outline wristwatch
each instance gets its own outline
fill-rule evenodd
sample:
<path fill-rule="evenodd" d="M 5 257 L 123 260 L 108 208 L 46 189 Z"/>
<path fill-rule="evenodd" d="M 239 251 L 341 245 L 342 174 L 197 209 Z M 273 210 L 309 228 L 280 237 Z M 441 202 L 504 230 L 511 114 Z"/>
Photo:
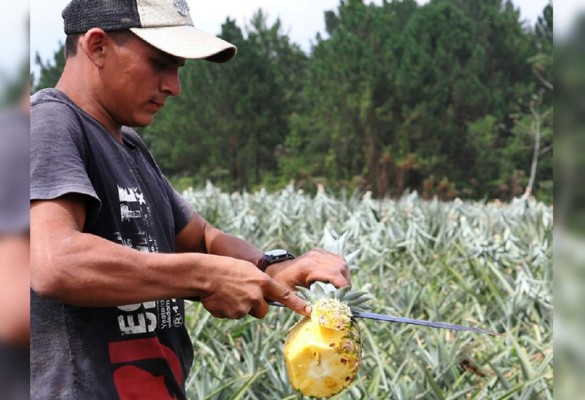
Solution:
<path fill-rule="evenodd" d="M 277 263 L 288 260 L 296 258 L 286 250 L 282 249 L 274 249 L 265 252 L 262 257 L 258 260 L 257 266 L 263 273 L 268 266 L 272 264 Z"/>

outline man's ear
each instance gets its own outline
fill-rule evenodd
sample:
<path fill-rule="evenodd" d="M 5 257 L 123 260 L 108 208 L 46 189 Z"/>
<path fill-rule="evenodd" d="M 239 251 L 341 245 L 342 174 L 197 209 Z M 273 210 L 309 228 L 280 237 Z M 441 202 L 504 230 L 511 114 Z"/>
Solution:
<path fill-rule="evenodd" d="M 107 34 L 107 33 L 100 28 L 93 28 L 86 32 L 80 40 L 79 45 L 86 56 L 98 67 L 102 67 L 104 64 L 104 60 L 107 49 L 111 44 L 111 39 Z"/>

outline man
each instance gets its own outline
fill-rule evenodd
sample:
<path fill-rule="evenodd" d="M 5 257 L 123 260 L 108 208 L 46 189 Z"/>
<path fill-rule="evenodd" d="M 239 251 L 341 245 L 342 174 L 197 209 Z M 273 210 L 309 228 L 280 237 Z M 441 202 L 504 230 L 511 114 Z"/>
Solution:
<path fill-rule="evenodd" d="M 193 359 L 193 348 L 184 325 L 184 299 L 198 299 L 214 317 L 240 318 L 248 314 L 262 319 L 268 311 L 267 299 L 281 302 L 300 314 L 311 312 L 305 303 L 291 292 L 296 284 L 306 286 L 319 279 L 342 287 L 350 284 L 347 266 L 342 257 L 316 249 L 295 259 L 285 251 L 264 253 L 249 243 L 222 232 L 205 222 L 170 186 L 137 134 L 129 126 L 147 126 L 169 97 L 180 94 L 178 71 L 187 59 L 204 59 L 214 62 L 226 62 L 235 56 L 235 46 L 194 29 L 185 0 L 74 0 L 63 10 L 67 58 L 64 71 L 55 89 L 40 90 L 31 98 L 31 337 L 31 391 L 33 399 L 185 399 L 184 383 Z"/>

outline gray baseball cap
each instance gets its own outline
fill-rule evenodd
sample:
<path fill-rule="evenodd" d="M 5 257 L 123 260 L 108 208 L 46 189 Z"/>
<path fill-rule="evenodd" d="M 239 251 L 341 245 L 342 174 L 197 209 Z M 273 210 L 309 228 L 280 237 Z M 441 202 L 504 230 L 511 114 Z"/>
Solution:
<path fill-rule="evenodd" d="M 97 27 L 107 31 L 129 30 L 151 45 L 169 54 L 186 59 L 204 59 L 215 62 L 226 62 L 232 59 L 238 51 L 234 45 L 215 36 L 205 33 L 194 27 L 186 0 L 72 0 L 62 12 L 65 34 L 84 33 L 93 28 Z"/>

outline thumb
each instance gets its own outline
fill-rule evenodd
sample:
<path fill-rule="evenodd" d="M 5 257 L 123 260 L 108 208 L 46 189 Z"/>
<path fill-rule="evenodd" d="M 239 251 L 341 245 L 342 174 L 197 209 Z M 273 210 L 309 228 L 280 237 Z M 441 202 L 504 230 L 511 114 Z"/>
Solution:
<path fill-rule="evenodd" d="M 273 301 L 277 301 L 299 314 L 305 316 L 309 316 L 311 312 L 311 307 L 291 290 L 274 279 L 270 279 L 266 288 L 265 297 Z"/>

